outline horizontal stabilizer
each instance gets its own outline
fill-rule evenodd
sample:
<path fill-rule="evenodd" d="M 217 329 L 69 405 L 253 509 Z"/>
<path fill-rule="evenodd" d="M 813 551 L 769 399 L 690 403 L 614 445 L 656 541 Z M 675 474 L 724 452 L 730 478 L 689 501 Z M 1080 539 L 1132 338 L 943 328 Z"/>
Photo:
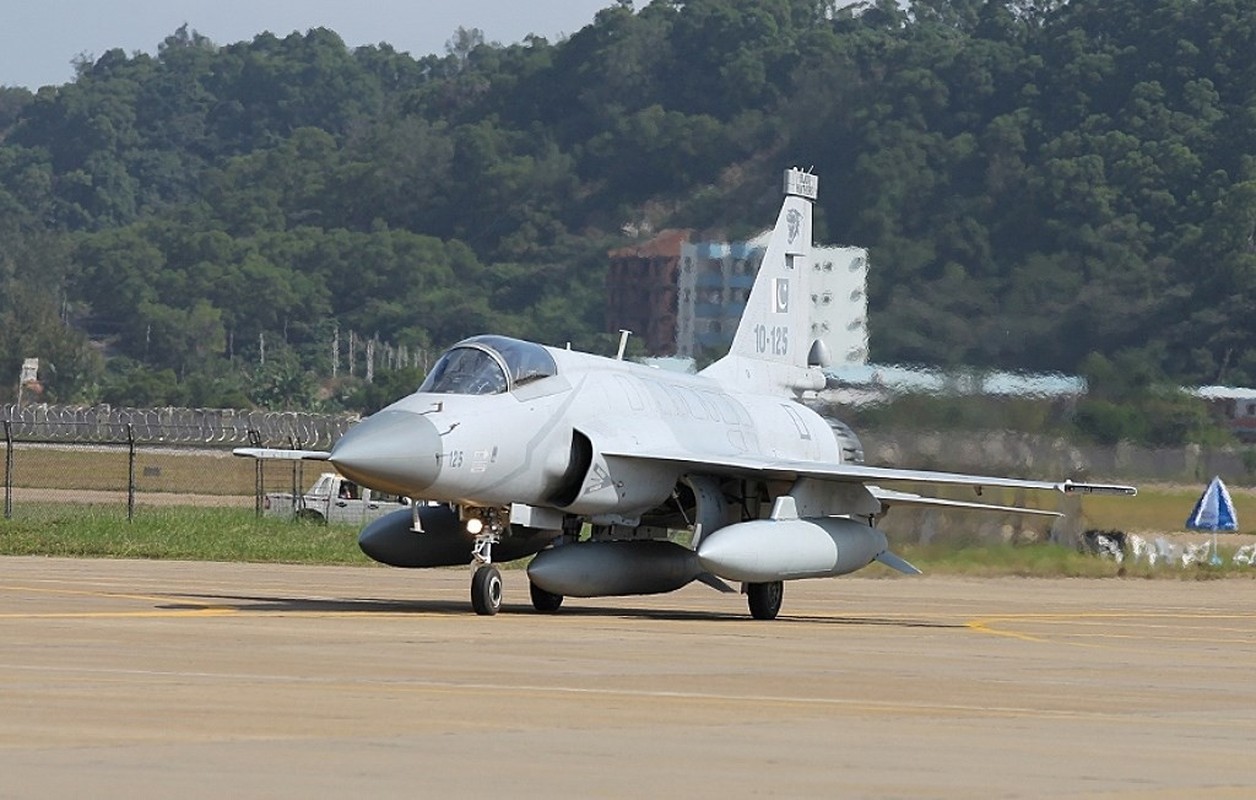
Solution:
<path fill-rule="evenodd" d="M 885 565 L 902 573 L 910 575 L 917 575 L 922 574 L 921 570 L 908 562 L 904 559 L 888 550 L 884 550 L 879 555 L 875 556 L 875 560 Z"/>
<path fill-rule="evenodd" d="M 232 452 L 236 456 L 260 459 L 289 460 L 327 460 L 330 455 L 329 451 L 302 450 L 269 448 L 235 448 Z"/>

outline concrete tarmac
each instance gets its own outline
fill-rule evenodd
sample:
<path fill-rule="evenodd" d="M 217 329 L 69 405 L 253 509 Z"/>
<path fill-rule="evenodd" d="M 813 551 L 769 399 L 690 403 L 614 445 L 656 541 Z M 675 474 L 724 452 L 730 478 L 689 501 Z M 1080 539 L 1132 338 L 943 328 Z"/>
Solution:
<path fill-rule="evenodd" d="M 771 623 L 749 620 L 743 599 L 698 586 L 653 598 L 569 599 L 556 616 L 531 613 L 524 573 L 506 571 L 507 605 L 497 618 L 478 618 L 469 611 L 467 571 L 23 558 L 0 558 L 0 798 L 619 797 L 1248 797 L 1256 794 L 1256 581 L 958 579 L 937 577 L 808 581 L 788 584 L 781 618 Z"/>

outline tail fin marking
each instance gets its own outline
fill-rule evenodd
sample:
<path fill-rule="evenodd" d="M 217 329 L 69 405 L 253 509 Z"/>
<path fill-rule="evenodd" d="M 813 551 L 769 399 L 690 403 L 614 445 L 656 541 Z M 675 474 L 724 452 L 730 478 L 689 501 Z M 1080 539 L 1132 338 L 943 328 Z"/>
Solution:
<path fill-rule="evenodd" d="M 807 364 L 812 353 L 809 280 L 812 240 L 812 207 L 818 188 L 818 176 L 795 169 L 785 171 L 785 196 L 728 354 L 702 372 L 736 390 L 778 394 L 790 394 L 824 386 L 822 373 Z"/>

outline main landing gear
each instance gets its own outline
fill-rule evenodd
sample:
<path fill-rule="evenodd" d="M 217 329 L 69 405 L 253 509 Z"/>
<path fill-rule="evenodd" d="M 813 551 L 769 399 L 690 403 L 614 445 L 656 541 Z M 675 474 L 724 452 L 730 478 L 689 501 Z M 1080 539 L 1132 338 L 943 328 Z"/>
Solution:
<path fill-rule="evenodd" d="M 783 599 L 783 581 L 778 581 L 760 583 L 748 583 L 745 590 L 748 598 L 749 611 L 754 619 L 761 620 L 771 620 L 777 618 Z"/>
<path fill-rule="evenodd" d="M 547 591 L 530 582 L 530 590 L 532 603 L 535 610 L 542 613 L 552 613 L 558 610 L 564 600 L 564 596 L 560 594 L 555 594 Z"/>

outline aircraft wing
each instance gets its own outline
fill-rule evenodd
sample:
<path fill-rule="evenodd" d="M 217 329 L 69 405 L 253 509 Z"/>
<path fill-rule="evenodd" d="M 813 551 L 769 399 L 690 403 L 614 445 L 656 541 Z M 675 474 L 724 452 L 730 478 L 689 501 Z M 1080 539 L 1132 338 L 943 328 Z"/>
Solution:
<path fill-rule="evenodd" d="M 290 460 L 327 460 L 330 455 L 329 451 L 302 450 L 270 448 L 246 448 L 233 448 L 233 455 L 261 459 Z"/>
<path fill-rule="evenodd" d="M 1133 486 L 1076 482 L 1069 480 L 1055 482 L 937 471 L 890 468 L 853 463 L 828 464 L 808 461 L 780 460 L 749 456 L 702 458 L 681 454 L 604 451 L 604 455 L 628 459 L 641 459 L 688 465 L 718 474 L 737 475 L 754 475 L 784 480 L 806 477 L 824 480 L 865 484 L 876 482 L 971 486 L 980 494 L 984 487 L 1056 491 L 1066 494 L 1100 494 L 1134 496 L 1138 490 Z"/>
<path fill-rule="evenodd" d="M 1063 516 L 1061 512 L 1005 505 L 970 502 L 923 496 L 917 494 L 885 489 L 881 487 L 869 485 L 866 489 L 885 506 L 904 505 L 956 508 L 1008 512 L 1030 515 L 1057 517 Z"/>

